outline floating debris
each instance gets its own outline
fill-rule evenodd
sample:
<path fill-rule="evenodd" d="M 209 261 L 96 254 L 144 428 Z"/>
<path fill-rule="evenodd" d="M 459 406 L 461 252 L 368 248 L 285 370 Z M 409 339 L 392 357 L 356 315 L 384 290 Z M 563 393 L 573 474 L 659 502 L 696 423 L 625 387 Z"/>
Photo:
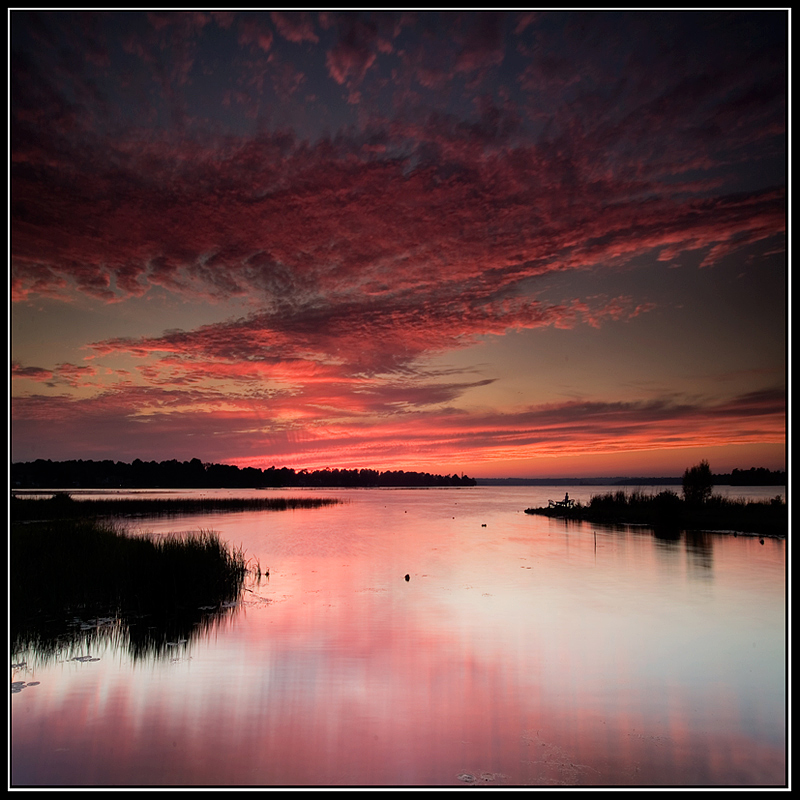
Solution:
<path fill-rule="evenodd" d="M 87 656 L 74 657 L 70 660 L 84 663 L 87 662 L 95 662 L 101 660 L 92 656 L 86 655 Z"/>
<path fill-rule="evenodd" d="M 21 661 L 23 662 L 13 663 L 11 664 L 11 668 L 14 669 L 22 668 L 26 666 L 27 665 L 25 661 Z"/>
<path fill-rule="evenodd" d="M 467 773 L 462 773 L 457 776 L 458 780 L 467 783 L 473 783 L 476 781 L 476 777 L 474 775 Z"/>

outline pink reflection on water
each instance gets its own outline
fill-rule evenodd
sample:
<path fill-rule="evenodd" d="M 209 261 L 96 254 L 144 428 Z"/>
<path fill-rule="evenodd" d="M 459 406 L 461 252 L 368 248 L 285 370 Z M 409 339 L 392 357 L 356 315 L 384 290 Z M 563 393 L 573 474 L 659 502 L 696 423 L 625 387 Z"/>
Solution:
<path fill-rule="evenodd" d="M 246 604 L 227 625 L 187 647 L 175 662 L 133 665 L 111 650 L 98 663 L 42 668 L 39 685 L 14 696 L 12 778 L 21 782 L 100 785 L 686 785 L 783 784 L 786 741 L 780 736 L 783 696 L 770 685 L 782 679 L 783 543 L 726 537 L 662 543 L 641 532 L 596 530 L 516 515 L 453 515 L 425 495 L 425 504 L 389 509 L 379 520 L 357 508 L 320 516 L 304 512 L 270 520 L 244 516 L 236 520 L 234 540 L 271 567 L 269 579 L 250 586 Z M 234 521 L 219 520 L 231 535 Z"/>

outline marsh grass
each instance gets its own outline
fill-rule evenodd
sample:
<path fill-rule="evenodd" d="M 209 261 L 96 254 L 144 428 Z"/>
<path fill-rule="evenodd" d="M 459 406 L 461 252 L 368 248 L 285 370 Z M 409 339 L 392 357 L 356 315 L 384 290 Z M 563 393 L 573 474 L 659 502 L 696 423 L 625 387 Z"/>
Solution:
<path fill-rule="evenodd" d="M 12 521 L 22 521 L 133 516 L 171 516 L 183 514 L 246 511 L 280 511 L 307 508 L 317 508 L 342 503 L 338 498 L 278 497 L 244 498 L 115 498 L 76 500 L 67 492 L 56 492 L 49 498 L 31 498 L 12 495 L 10 507 Z"/>
<path fill-rule="evenodd" d="M 239 600 L 248 567 L 243 551 L 226 546 L 213 531 L 161 536 L 130 534 L 118 523 L 70 518 L 32 523 L 12 523 L 10 534 L 10 591 L 12 643 L 15 649 L 58 647 L 65 637 L 85 636 L 86 624 L 74 625 L 75 620 L 105 619 L 95 627 L 109 629 L 122 626 L 135 651 L 152 650 L 172 637 L 186 638 L 208 615 L 207 609 L 218 610 Z"/>
<path fill-rule="evenodd" d="M 577 504 L 571 509 L 538 508 L 526 509 L 526 513 L 575 519 L 604 524 L 637 524 L 654 528 L 657 532 L 687 530 L 727 531 L 785 537 L 788 521 L 786 504 L 779 496 L 765 501 L 726 498 L 715 494 L 703 502 L 688 502 L 669 490 L 652 495 L 641 491 L 627 492 L 619 491 L 593 496 L 587 505 Z"/>

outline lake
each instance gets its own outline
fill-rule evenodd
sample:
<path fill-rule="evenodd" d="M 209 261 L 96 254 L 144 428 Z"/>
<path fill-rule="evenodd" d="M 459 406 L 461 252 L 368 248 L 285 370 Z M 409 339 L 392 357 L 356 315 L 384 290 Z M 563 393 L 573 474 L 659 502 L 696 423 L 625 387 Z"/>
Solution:
<path fill-rule="evenodd" d="M 648 528 L 608 527 L 523 514 L 525 509 L 569 496 L 584 503 L 610 486 L 525 487 L 425 489 L 269 490 L 269 495 L 341 497 L 342 505 L 280 512 L 262 511 L 138 520 L 131 527 L 156 533 L 213 529 L 270 575 L 248 578 L 242 602 L 161 653 L 134 659 L 109 620 L 82 622 L 112 630 L 50 655 L 33 651 L 12 654 L 10 766 L 12 785 L 155 786 L 778 786 L 786 785 L 786 540 L 710 533 L 659 539 Z M 785 497 L 784 487 L 716 487 L 714 491 L 736 497 Z M 120 496 L 264 496 L 264 491 L 128 492 Z M 101 496 L 74 491 L 74 498 Z"/>

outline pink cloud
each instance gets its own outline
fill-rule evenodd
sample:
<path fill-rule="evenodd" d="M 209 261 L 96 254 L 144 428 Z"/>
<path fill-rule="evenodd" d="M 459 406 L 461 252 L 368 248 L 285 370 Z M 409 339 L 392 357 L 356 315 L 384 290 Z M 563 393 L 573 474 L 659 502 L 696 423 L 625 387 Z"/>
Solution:
<path fill-rule="evenodd" d="M 238 40 L 240 45 L 251 47 L 256 46 L 265 52 L 267 52 L 271 49 L 273 41 L 273 34 L 270 28 L 255 18 L 249 17 L 241 19 L 238 23 Z"/>
<path fill-rule="evenodd" d="M 374 64 L 377 57 L 376 53 L 372 52 L 365 46 L 353 41 L 343 41 L 327 53 L 327 61 L 328 71 L 337 83 L 342 84 L 350 80 L 356 83 L 361 81 L 369 68 Z"/>
<path fill-rule="evenodd" d="M 403 26 L 402 19 L 395 19 L 390 15 L 355 16 L 346 14 L 333 18 L 320 17 L 324 28 L 337 28 L 338 41 L 326 54 L 326 65 L 330 76 L 340 85 L 346 84 L 352 92 L 364 79 L 368 71 L 376 64 L 378 55 L 392 53 L 394 49 L 392 39 L 398 35 Z"/>
<path fill-rule="evenodd" d="M 88 380 L 96 377 L 98 373 L 95 367 L 89 366 L 80 366 L 68 363 L 62 363 L 56 366 L 56 374 L 58 379 L 74 387 L 96 385 Z"/>
<path fill-rule="evenodd" d="M 315 32 L 312 18 L 308 12 L 274 12 L 270 14 L 273 23 L 281 35 L 289 41 L 296 43 L 307 41 L 318 44 L 319 38 Z"/>

